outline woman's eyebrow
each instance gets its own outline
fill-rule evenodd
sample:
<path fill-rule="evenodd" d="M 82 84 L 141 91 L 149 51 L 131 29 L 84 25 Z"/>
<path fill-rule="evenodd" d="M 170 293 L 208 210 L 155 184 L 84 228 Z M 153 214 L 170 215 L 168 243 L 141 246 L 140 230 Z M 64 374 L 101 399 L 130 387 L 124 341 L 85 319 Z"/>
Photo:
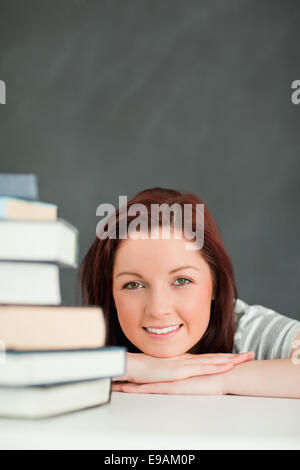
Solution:
<path fill-rule="evenodd" d="M 182 266 L 174 269 L 169 272 L 169 274 L 171 274 L 180 270 L 187 269 L 187 268 L 191 268 L 196 270 L 199 271 L 199 269 L 194 266 L 190 265 L 185 265 L 187 266 Z M 119 276 L 126 275 L 133 275 L 139 277 L 144 277 L 140 274 L 135 272 L 121 272 L 115 277 L 118 278 Z"/>

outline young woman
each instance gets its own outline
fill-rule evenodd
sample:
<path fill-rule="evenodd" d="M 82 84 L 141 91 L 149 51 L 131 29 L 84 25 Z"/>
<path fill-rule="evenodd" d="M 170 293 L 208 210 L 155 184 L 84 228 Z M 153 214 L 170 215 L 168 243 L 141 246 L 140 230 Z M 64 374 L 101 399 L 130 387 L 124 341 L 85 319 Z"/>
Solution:
<path fill-rule="evenodd" d="M 98 305 L 103 308 L 108 330 L 107 345 L 122 345 L 127 347 L 127 374 L 113 382 L 113 391 L 140 393 L 215 395 L 224 394 L 300 398 L 300 327 L 300 322 L 287 317 L 260 305 L 249 305 L 238 298 L 232 263 L 223 244 L 216 224 L 206 205 L 204 205 L 204 244 L 199 250 L 186 250 L 187 234 L 172 223 L 170 238 L 159 237 L 154 239 L 142 230 L 137 237 L 96 238 L 84 258 L 79 271 L 83 304 Z M 137 217 L 128 215 L 132 204 L 143 204 L 147 209 L 149 228 L 152 221 L 152 204 L 167 205 L 179 204 L 184 216 L 184 205 L 190 204 L 192 208 L 192 228 L 195 234 L 197 219 L 197 204 L 204 204 L 197 195 L 156 187 L 139 192 L 126 206 L 126 228 Z M 124 222 L 124 213 L 117 210 L 115 220 L 116 234 L 120 233 L 120 224 Z M 160 228 L 163 220 L 158 219 Z"/>

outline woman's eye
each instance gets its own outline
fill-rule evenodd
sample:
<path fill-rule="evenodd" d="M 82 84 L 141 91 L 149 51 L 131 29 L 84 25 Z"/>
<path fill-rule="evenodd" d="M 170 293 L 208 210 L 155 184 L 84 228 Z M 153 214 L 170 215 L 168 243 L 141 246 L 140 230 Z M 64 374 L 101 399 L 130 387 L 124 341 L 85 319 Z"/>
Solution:
<path fill-rule="evenodd" d="M 135 284 L 135 285 L 139 285 L 140 283 L 136 281 L 132 281 L 128 283 L 127 283 L 122 287 L 129 290 L 136 290 L 136 288 L 135 287 L 131 288 L 133 287 L 128 288 L 127 286 Z"/>
<path fill-rule="evenodd" d="M 176 281 L 183 281 L 181 280 L 186 281 L 188 282 L 180 283 L 179 284 L 179 285 L 183 286 L 185 285 L 187 285 L 192 282 L 188 279 L 184 278 L 177 278 Z"/>
<path fill-rule="evenodd" d="M 123 286 L 123 289 L 133 290 L 137 290 L 139 285 L 141 285 L 142 284 L 137 281 L 130 281 Z M 175 282 L 178 281 L 185 281 L 183 282 L 178 282 L 180 283 L 176 285 L 179 286 L 185 286 L 193 282 L 186 278 L 177 278 Z"/>

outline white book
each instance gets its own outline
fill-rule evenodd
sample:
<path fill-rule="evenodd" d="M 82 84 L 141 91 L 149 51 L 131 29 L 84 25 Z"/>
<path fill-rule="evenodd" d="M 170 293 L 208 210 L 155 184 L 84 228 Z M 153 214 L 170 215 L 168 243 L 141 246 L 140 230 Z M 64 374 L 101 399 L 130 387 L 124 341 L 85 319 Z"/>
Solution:
<path fill-rule="evenodd" d="M 78 245 L 79 233 L 77 229 L 63 219 L 60 218 L 54 221 L 20 220 L 10 220 L 6 219 L 0 220 L 0 260 L 31 261 L 36 261 L 57 263 L 62 266 L 77 267 L 78 261 Z"/>
<path fill-rule="evenodd" d="M 59 276 L 59 269 L 58 265 L 50 263 L 20 262 L 0 262 L 0 303 L 5 304 L 28 304 L 51 305 L 59 305 L 61 302 L 61 296 Z"/>
<path fill-rule="evenodd" d="M 101 405 L 110 402 L 111 394 L 111 378 L 107 377 L 101 379 L 83 382 L 62 384 L 53 386 L 6 387 L 0 387 L 0 416 L 4 417 L 23 418 L 43 418 L 71 412 Z"/>
<path fill-rule="evenodd" d="M 2 350 L 0 358 L 0 385 L 19 386 L 56 384 L 60 383 L 97 379 L 108 377 L 120 377 L 125 374 L 126 364 L 126 356 L 127 348 L 120 346 L 109 346 L 97 349 L 38 351 L 22 351 Z"/>

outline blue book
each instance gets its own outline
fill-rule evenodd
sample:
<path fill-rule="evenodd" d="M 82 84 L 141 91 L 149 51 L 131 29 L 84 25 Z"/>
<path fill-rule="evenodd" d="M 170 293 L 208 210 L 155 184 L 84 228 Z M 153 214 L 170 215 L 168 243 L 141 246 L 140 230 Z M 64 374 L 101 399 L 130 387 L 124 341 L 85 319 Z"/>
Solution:
<path fill-rule="evenodd" d="M 0 174 L 0 196 L 7 196 L 18 197 L 23 198 L 29 200 L 39 200 L 37 177 L 35 174 L 22 174 L 14 173 L 16 174 L 4 173 Z"/>

